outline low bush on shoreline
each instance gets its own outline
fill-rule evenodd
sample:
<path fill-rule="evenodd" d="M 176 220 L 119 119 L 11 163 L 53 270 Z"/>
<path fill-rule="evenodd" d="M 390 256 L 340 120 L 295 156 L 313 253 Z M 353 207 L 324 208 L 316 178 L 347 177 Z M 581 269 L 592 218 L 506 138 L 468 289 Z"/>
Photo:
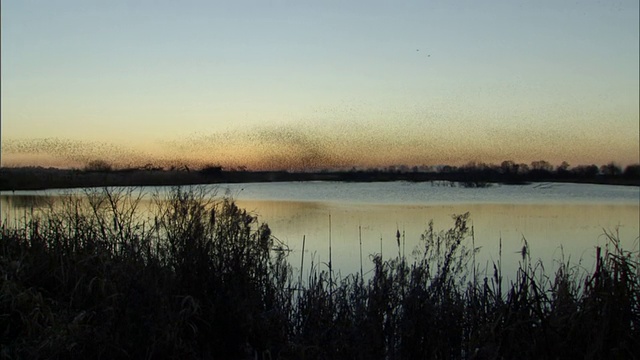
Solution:
<path fill-rule="evenodd" d="M 94 190 L 81 197 L 69 197 L 63 205 L 32 219 L 19 228 L 2 226 L 0 237 L 0 358 L 77 358 L 328 359 L 399 359 L 430 358 L 509 359 L 632 358 L 640 353 L 640 313 L 639 254 L 621 249 L 616 235 L 608 233 L 609 247 L 597 250 L 595 270 L 589 275 L 564 262 L 551 277 L 539 263 L 532 261 L 525 241 L 519 270 L 509 285 L 504 285 L 500 262 L 494 263 L 492 274 L 479 274 L 473 261 L 476 250 L 469 243 L 468 214 L 455 216 L 452 229 L 437 232 L 431 222 L 422 236 L 422 245 L 410 259 L 400 256 L 389 261 L 373 255 L 374 272 L 367 280 L 356 274 L 341 278 L 313 266 L 306 282 L 299 281 L 287 259 L 288 250 L 273 237 L 268 227 L 229 200 L 214 201 L 204 190 L 175 188 L 167 199 L 156 199 L 153 217 L 143 217 L 142 202 L 131 190 Z"/>

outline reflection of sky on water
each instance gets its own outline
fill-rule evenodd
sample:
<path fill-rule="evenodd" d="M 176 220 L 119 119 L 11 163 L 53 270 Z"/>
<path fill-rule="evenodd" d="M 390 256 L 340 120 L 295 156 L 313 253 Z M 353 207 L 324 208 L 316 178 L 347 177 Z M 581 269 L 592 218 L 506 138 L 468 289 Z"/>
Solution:
<path fill-rule="evenodd" d="M 502 203 L 506 204 L 537 203 L 541 204 L 588 203 L 594 202 L 618 204 L 625 203 L 633 205 L 640 205 L 640 187 L 590 184 L 560 183 L 536 183 L 525 185 L 496 185 L 485 188 L 465 188 L 458 185 L 448 186 L 449 182 L 427 182 L 415 183 L 402 181 L 361 183 L 357 182 L 334 182 L 313 181 L 309 182 L 289 182 L 222 184 L 203 185 L 214 195 L 246 200 L 311 201 L 374 204 L 412 204 L 410 205 L 465 203 Z M 73 193 L 83 193 L 84 189 L 64 189 L 58 190 L 24 191 L 1 191 L 0 195 L 59 195 Z M 137 188 L 147 196 L 158 193 L 165 194 L 173 187 L 166 186 Z"/>
<path fill-rule="evenodd" d="M 486 188 L 464 188 L 457 185 L 453 187 L 429 182 L 416 183 L 406 182 L 383 182 L 361 183 L 329 182 L 286 182 L 282 183 L 220 184 L 219 188 L 241 199 L 264 200 L 321 201 L 390 204 L 438 204 L 461 203 L 535 203 L 602 202 L 638 204 L 640 200 L 640 187 L 585 184 L 555 183 L 542 183 L 526 185 L 497 185 Z"/>
<path fill-rule="evenodd" d="M 294 250 L 292 256 L 299 259 L 303 236 L 306 237 L 305 263 L 309 263 L 310 256 L 315 252 L 315 263 L 328 261 L 329 217 L 331 215 L 332 259 L 335 267 L 350 273 L 359 270 L 359 240 L 358 227 L 362 228 L 363 257 L 382 251 L 385 257 L 397 256 L 398 250 L 395 235 L 397 228 L 405 237 L 405 253 L 408 257 L 414 248 L 419 245 L 420 236 L 427 227 L 429 220 L 434 219 L 435 230 L 448 229 L 454 225 L 450 215 L 470 212 L 475 235 L 475 245 L 482 248 L 475 261 L 482 267 L 488 262 L 498 260 L 500 238 L 502 238 L 504 274 L 514 271 L 520 258 L 517 254 L 523 245 L 522 238 L 527 238 L 534 260 L 540 257 L 548 269 L 554 265 L 553 261 L 561 258 L 561 245 L 565 255 L 575 262 L 582 258 L 584 266 L 590 270 L 596 245 L 605 245 L 604 231 L 618 228 L 623 246 L 628 249 L 637 246 L 639 206 L 595 204 L 546 205 L 534 204 L 523 205 L 507 204 L 463 204 L 423 206 L 342 204 L 330 203 L 262 201 L 240 201 L 239 205 L 259 212 L 261 221 L 267 222 L 277 236 Z M 371 268 L 371 263 L 365 260 L 365 269 Z M 292 264 L 299 264 L 298 260 L 292 260 Z"/>
<path fill-rule="evenodd" d="M 373 267 L 368 255 L 382 252 L 385 257 L 397 256 L 398 250 L 395 235 L 397 230 L 404 233 L 405 242 L 404 251 L 408 257 L 419 243 L 420 236 L 427 227 L 429 220 L 433 219 L 437 230 L 450 228 L 453 224 L 450 215 L 470 212 L 475 234 L 475 245 L 482 248 L 476 260 L 481 269 L 498 259 L 500 238 L 503 246 L 502 262 L 505 275 L 512 274 L 517 266 L 523 237 L 527 239 L 534 260 L 540 257 L 548 271 L 556 266 L 554 261 L 561 258 L 561 246 L 566 258 L 571 257 L 572 263 L 582 259 L 582 265 L 588 269 L 592 267 L 596 246 L 606 244 L 603 232 L 618 229 L 623 246 L 627 249 L 638 249 L 640 206 L 638 200 L 640 188 L 578 184 L 537 184 L 522 186 L 497 186 L 486 189 L 470 189 L 433 186 L 429 183 L 418 184 L 396 182 L 392 183 L 295 183 L 239 184 L 218 186 L 217 194 L 234 196 L 240 206 L 259 216 L 260 221 L 268 223 L 276 237 L 292 247 L 291 263 L 299 267 L 303 236 L 306 237 L 305 272 L 313 259 L 315 265 L 328 261 L 329 221 L 331 216 L 332 259 L 334 267 L 344 274 L 359 271 L 359 226 L 362 234 L 362 249 L 365 272 Z M 2 220 L 13 217 L 24 218 L 32 208 L 46 205 L 64 192 L 17 192 L 14 196 L 5 194 L 1 196 Z M 166 193 L 169 188 L 144 188 L 149 200 L 154 192 Z"/>
<path fill-rule="evenodd" d="M 24 209 L 38 208 L 45 207 L 51 204 L 51 203 L 56 198 L 51 196 L 35 195 L 15 195 L 13 196 L 2 196 L 2 205 L 5 206 L 5 205 L 11 208 Z"/>

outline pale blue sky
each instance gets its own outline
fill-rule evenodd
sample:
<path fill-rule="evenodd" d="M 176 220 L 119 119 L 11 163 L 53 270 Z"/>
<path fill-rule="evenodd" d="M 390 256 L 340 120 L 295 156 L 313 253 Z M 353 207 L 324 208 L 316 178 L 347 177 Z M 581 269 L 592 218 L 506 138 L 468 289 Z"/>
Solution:
<path fill-rule="evenodd" d="M 583 163 L 614 161 L 624 163 L 639 162 L 639 6 L 637 0 L 617 1 L 307 1 L 2 1 L 2 119 L 3 163 L 23 161 L 77 164 L 96 156 L 119 162 L 134 159 L 200 161 L 261 167 L 293 162 L 311 147 L 319 152 L 317 165 L 367 165 L 389 163 L 427 163 L 514 160 L 529 162 L 541 158 Z M 41 139 L 52 139 L 58 144 L 45 159 Z"/>

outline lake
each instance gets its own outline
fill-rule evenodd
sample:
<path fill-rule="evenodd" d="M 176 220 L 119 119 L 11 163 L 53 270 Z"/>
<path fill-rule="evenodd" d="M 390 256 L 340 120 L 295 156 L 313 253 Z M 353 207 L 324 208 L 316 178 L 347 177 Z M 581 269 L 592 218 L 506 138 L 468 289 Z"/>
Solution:
<path fill-rule="evenodd" d="M 528 242 L 533 260 L 540 259 L 549 273 L 562 257 L 588 270 L 593 268 L 596 246 L 604 246 L 607 242 L 605 231 L 617 232 L 624 249 L 639 251 L 640 187 L 560 183 L 540 183 L 525 185 L 497 185 L 486 188 L 467 188 L 440 183 L 383 182 L 379 183 L 312 182 L 291 182 L 286 183 L 256 183 L 208 185 L 220 196 L 230 196 L 242 207 L 255 214 L 272 229 L 273 235 L 290 247 L 290 262 L 298 270 L 302 256 L 303 236 L 305 240 L 304 265 L 306 275 L 312 262 L 320 269 L 327 269 L 331 238 L 333 268 L 343 275 L 360 271 L 360 254 L 362 250 L 364 272 L 374 268 L 368 256 L 381 252 L 386 259 L 403 254 L 410 260 L 413 249 L 420 246 L 420 237 L 432 219 L 437 230 L 446 230 L 453 226 L 452 215 L 470 212 L 475 246 L 481 248 L 475 262 L 483 269 L 499 259 L 499 247 L 502 242 L 503 273 L 508 277 L 517 269 L 524 238 Z M 25 217 L 31 210 L 70 190 L 0 192 L 1 220 L 11 223 Z M 141 188 L 147 194 L 169 191 L 166 187 Z M 396 239 L 397 230 L 402 234 L 400 249 Z"/>

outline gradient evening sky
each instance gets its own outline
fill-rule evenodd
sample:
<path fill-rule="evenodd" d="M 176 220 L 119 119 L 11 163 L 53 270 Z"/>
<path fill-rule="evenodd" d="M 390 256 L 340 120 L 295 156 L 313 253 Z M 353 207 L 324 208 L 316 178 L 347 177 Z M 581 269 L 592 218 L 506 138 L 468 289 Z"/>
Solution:
<path fill-rule="evenodd" d="M 93 159 L 104 159 L 119 165 L 203 163 L 260 168 L 458 164 L 476 161 L 497 163 L 509 159 L 526 163 L 543 159 L 557 164 L 566 159 L 571 165 L 616 162 L 623 165 L 640 162 L 639 67 L 639 4 L 638 0 L 612 1 L 222 1 L 15 1 L 1 3 L 2 165 L 82 166 Z"/>

